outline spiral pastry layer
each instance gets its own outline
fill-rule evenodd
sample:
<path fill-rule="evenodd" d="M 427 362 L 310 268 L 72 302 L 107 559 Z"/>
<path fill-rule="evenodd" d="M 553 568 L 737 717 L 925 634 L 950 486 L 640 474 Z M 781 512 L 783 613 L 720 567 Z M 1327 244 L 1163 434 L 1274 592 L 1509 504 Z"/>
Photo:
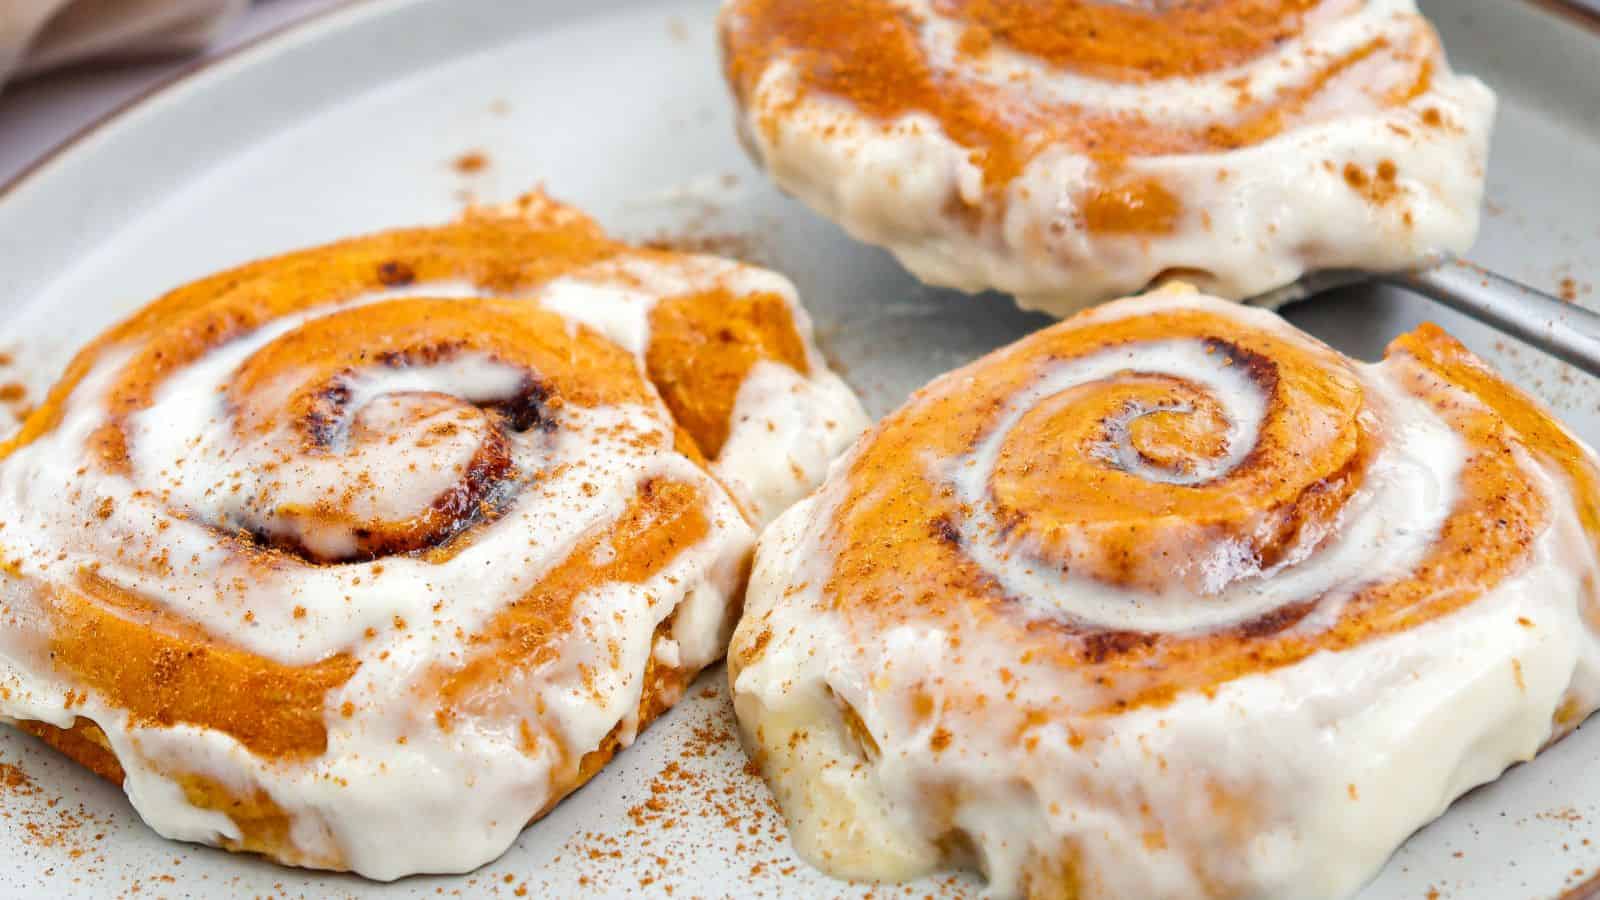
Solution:
<path fill-rule="evenodd" d="M 178 288 L 78 354 L 46 401 L 0 451 L 0 713 L 123 786 L 142 817 L 164 835 L 387 880 L 421 871 L 465 871 L 489 861 L 675 701 L 695 673 L 721 656 L 736 613 L 758 522 L 819 480 L 828 460 L 866 425 L 855 397 L 823 366 L 791 287 L 781 276 L 720 259 L 636 250 L 609 240 L 587 217 L 538 196 L 512 208 L 476 214 L 449 226 L 384 233 L 255 263 Z"/>
<path fill-rule="evenodd" d="M 1475 238 L 1495 98 L 1479 81 L 1451 73 L 1436 33 L 1410 0 L 1209 0 L 1179 3 L 1096 0 L 870 0 L 834 4 L 801 0 L 726 0 L 721 19 L 725 62 L 747 143 L 778 184 L 861 239 L 884 247 L 925 282 L 972 291 L 996 289 L 1016 295 L 1022 305 L 1061 315 L 1174 276 L 1234 300 L 1282 289 L 1310 268 L 1404 268 L 1441 251 L 1464 251 Z"/>
<path fill-rule="evenodd" d="M 1596 540 L 1600 538 L 1600 473 L 1594 453 L 1442 331 L 1428 325 L 1395 341 L 1380 364 L 1353 362 L 1268 313 L 1173 287 L 1083 313 L 935 381 L 865 436 L 822 486 L 765 531 L 728 661 L 739 721 L 805 856 L 836 875 L 895 879 L 951 864 L 981 869 L 998 896 L 1112 898 L 1344 897 L 1354 892 L 1407 836 L 1461 795 L 1570 730 L 1600 702 Z"/>

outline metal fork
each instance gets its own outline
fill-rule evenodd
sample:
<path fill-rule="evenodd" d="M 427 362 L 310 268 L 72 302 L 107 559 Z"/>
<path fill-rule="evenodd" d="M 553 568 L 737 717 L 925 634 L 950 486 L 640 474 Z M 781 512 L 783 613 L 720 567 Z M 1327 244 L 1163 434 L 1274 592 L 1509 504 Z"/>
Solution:
<path fill-rule="evenodd" d="M 1310 273 L 1292 285 L 1257 298 L 1253 302 L 1272 305 L 1357 283 L 1383 283 L 1418 293 L 1556 357 L 1592 375 L 1600 376 L 1600 314 L 1560 299 L 1469 262 L 1447 257 L 1420 269 L 1383 273 L 1348 270 L 1327 270 Z"/>
<path fill-rule="evenodd" d="M 1423 270 L 1373 275 L 1374 280 L 1413 291 L 1497 329 L 1593 375 L 1600 376 L 1600 315 L 1573 303 L 1562 300 L 1471 263 L 1452 259 Z"/>

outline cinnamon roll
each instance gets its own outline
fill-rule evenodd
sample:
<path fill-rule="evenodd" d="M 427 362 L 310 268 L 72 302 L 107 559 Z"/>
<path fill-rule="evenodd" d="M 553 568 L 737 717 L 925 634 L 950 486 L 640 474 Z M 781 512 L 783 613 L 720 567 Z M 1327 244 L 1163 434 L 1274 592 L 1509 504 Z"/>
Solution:
<path fill-rule="evenodd" d="M 1436 33 L 1410 0 L 1211 0 L 1181 3 L 1084 0 L 881 0 L 823 4 L 804 0 L 727 0 L 721 20 L 725 63 L 747 145 L 779 185 L 862 240 L 888 248 L 918 278 L 939 286 L 1013 293 L 1022 305 L 1061 316 L 1174 275 L 1232 300 L 1281 289 L 1312 268 L 1397 269 L 1471 245 L 1476 231 L 1495 98 L 1483 83 L 1451 72 Z"/>
<path fill-rule="evenodd" d="M 867 434 L 818 491 L 778 519 L 760 539 L 745 612 L 729 650 L 730 675 L 740 724 L 806 858 L 838 876 L 901 879 L 945 865 L 980 868 L 997 896 L 1103 898 L 1348 897 L 1409 834 L 1462 795 L 1571 730 L 1600 703 L 1596 541 L 1600 538 L 1600 472 L 1594 452 L 1445 333 L 1430 325 L 1398 338 L 1378 364 L 1354 362 L 1268 313 L 1175 287 L 1085 312 L 936 380 Z"/>
<path fill-rule="evenodd" d="M 636 250 L 610 240 L 582 214 L 536 197 L 447 226 L 388 232 L 254 263 L 174 290 L 90 344 L 0 454 L 0 713 L 124 788 L 141 817 L 163 835 L 376 878 L 473 869 L 502 853 L 525 826 L 581 784 L 676 700 L 697 671 L 721 657 L 740 599 L 757 523 L 818 479 L 828 459 L 865 425 L 858 402 L 821 361 L 791 286 L 775 274 L 715 258 Z"/>

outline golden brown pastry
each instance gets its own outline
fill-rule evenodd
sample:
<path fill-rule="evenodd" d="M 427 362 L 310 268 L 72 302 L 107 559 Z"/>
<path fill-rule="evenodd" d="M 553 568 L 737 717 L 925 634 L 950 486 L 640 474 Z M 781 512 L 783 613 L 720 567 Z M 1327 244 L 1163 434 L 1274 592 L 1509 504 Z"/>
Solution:
<path fill-rule="evenodd" d="M 0 455 L 0 712 L 104 776 L 121 782 L 142 817 L 164 835 L 387 880 L 418 871 L 467 871 L 499 855 L 525 826 L 590 777 L 722 654 L 742 589 L 757 524 L 819 478 L 827 460 L 865 424 L 854 395 L 822 364 L 791 286 L 777 275 L 721 259 L 639 250 L 612 241 L 580 213 L 534 196 L 517 208 L 476 214 L 457 224 L 382 233 L 251 264 L 174 290 L 88 346 Z"/>
<path fill-rule="evenodd" d="M 1459 796 L 1572 729 L 1600 703 L 1596 548 L 1600 533 L 1600 473 L 1592 451 L 1440 329 L 1428 325 L 1397 339 L 1379 364 L 1354 362 L 1274 316 L 1176 287 L 1087 311 L 936 380 L 864 437 L 817 492 L 785 513 L 761 537 L 744 616 L 730 646 L 730 678 L 746 742 L 774 790 L 804 856 L 839 876 L 900 879 L 948 865 L 982 870 L 996 896 L 1099 898 L 1332 898 L 1352 895 L 1407 836 Z"/>

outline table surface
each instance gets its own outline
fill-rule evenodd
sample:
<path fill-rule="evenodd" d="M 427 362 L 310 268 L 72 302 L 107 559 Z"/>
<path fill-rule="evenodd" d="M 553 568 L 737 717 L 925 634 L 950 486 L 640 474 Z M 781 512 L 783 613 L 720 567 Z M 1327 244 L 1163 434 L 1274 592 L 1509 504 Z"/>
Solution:
<path fill-rule="evenodd" d="M 89 64 L 32 77 L 0 88 L 0 185 L 4 184 L 87 125 L 204 58 L 215 55 L 296 20 L 334 6 L 345 0 L 257 0 L 205 55 L 137 62 Z"/>

